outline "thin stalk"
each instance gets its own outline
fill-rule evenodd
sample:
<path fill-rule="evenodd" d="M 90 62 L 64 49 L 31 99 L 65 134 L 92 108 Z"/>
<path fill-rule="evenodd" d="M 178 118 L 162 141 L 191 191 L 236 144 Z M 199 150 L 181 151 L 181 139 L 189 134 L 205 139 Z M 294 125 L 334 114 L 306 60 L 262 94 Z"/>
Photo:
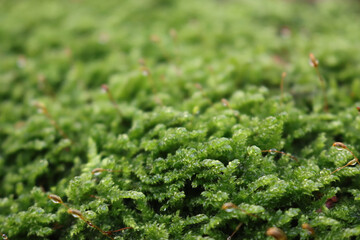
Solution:
<path fill-rule="evenodd" d="M 96 229 L 104 235 L 109 238 L 113 240 L 115 239 L 113 238 L 106 232 L 102 230 L 102 229 L 91 222 L 84 217 L 79 210 L 73 209 L 68 209 L 68 211 L 66 211 L 74 217 L 77 218 L 79 218 L 86 223 L 91 227 L 95 228 Z"/>
<path fill-rule="evenodd" d="M 36 102 L 35 105 L 41 113 L 45 115 L 48 119 L 50 122 L 64 139 L 68 139 L 72 142 L 73 142 L 62 129 L 56 121 L 48 111 L 45 105 L 39 102 Z"/>
<path fill-rule="evenodd" d="M 360 164 L 359 160 L 358 159 L 355 155 L 344 143 L 340 142 L 334 142 L 332 146 L 341 149 L 339 150 L 344 149 L 351 153 L 354 158 L 354 159 L 350 161 L 345 165 L 336 169 L 336 170 L 331 173 L 332 174 L 348 166 L 353 165 Z"/>
<path fill-rule="evenodd" d="M 109 88 L 106 84 L 104 84 L 100 87 L 107 93 L 107 95 L 110 101 L 111 102 L 118 113 L 121 118 L 123 116 L 122 111 L 121 111 L 119 106 L 115 100 Z"/>
<path fill-rule="evenodd" d="M 114 234 L 112 233 L 118 232 L 129 229 L 134 229 L 131 227 L 123 227 L 125 228 L 116 229 L 118 230 L 109 231 L 105 231 L 105 233 L 107 233 L 109 235 Z"/>
<path fill-rule="evenodd" d="M 318 67 L 316 67 L 316 71 L 321 84 L 324 100 L 324 111 L 327 112 L 328 112 L 329 109 L 328 104 L 327 95 L 326 93 L 325 82 L 322 76 L 321 75 Z"/>
<path fill-rule="evenodd" d="M 232 238 L 240 228 L 243 224 L 241 221 L 237 226 L 234 231 L 227 239 L 227 240 L 231 240 Z"/>
<path fill-rule="evenodd" d="M 310 65 L 316 69 L 317 74 L 320 81 L 323 94 L 324 102 L 324 111 L 327 112 L 328 112 L 328 104 L 326 90 L 325 85 L 325 81 L 321 75 L 319 69 L 319 62 L 312 53 L 309 54 L 310 60 Z"/>
<path fill-rule="evenodd" d="M 282 107 L 283 103 L 284 87 L 284 80 L 287 74 L 285 73 L 287 72 L 283 72 L 281 76 L 280 91 L 281 89 L 281 100 L 280 102 Z"/>
<path fill-rule="evenodd" d="M 147 77 L 149 80 L 151 87 L 152 92 L 154 96 L 154 98 L 156 103 L 162 106 L 164 105 L 162 101 L 159 97 L 156 96 L 157 92 L 156 86 L 155 85 L 155 81 L 152 74 L 150 70 L 147 66 L 144 59 L 140 59 L 139 61 L 140 65 L 140 68 L 142 72 L 143 76 Z"/>

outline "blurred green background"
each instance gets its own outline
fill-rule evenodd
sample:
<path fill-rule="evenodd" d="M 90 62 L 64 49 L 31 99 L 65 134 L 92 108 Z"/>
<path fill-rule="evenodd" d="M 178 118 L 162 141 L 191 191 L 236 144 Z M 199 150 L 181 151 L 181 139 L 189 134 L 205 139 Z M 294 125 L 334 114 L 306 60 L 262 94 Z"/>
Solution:
<path fill-rule="evenodd" d="M 336 176 L 329 176 L 329 172 L 347 163 L 351 156 L 329 149 L 333 141 L 343 141 L 357 154 L 360 148 L 360 118 L 355 107 L 360 105 L 360 30 L 360 2 L 353 0 L 296 1 L 292 0 L 206 0 L 90 1 L 0 0 L 0 223 L 0 230 L 12 239 L 102 239 L 106 237 L 67 215 L 65 208 L 50 203 L 46 196 L 52 192 L 86 213 L 87 217 L 107 230 L 129 225 L 135 229 L 113 235 L 118 239 L 224 239 L 231 234 L 239 222 L 246 224 L 234 238 L 243 239 L 264 239 L 266 229 L 275 225 L 284 229 L 290 239 L 311 239 L 299 226 L 306 221 L 315 226 L 319 239 L 347 239 L 360 235 L 358 176 L 357 168 L 346 168 Z M 313 53 L 319 61 L 319 69 L 326 83 L 329 112 L 324 114 L 321 86 L 315 70 L 309 64 L 309 53 Z M 219 208 L 226 202 L 233 202 L 261 216 L 256 220 L 240 211 L 228 215 Z M 277 157 L 260 153 L 273 147 L 296 155 L 301 161 L 291 163 L 286 156 Z M 104 174 L 104 178 L 92 178 L 90 171 L 96 167 L 122 170 L 119 174 Z M 335 213 L 324 207 L 325 200 L 337 194 L 341 200 Z M 121 112 L 120 115 L 101 89 L 102 84 L 107 84 Z M 45 105 L 52 119 L 38 111 L 36 106 L 39 102 Z M 281 74 L 286 71 L 284 98 L 280 92 Z M 67 134 L 67 139 L 55 128 L 53 120 Z M 228 109 L 221 104 L 222 98 L 230 100 Z M 101 196 L 91 200 L 90 195 Z M 315 213 L 321 207 L 323 213 Z M 264 182 L 257 181 L 264 176 Z"/>

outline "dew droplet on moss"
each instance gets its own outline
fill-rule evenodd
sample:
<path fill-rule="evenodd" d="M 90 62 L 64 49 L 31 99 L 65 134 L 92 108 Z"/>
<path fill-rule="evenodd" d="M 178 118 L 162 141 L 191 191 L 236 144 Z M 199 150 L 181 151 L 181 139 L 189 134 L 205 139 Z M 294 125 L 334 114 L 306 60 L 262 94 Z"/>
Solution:
<path fill-rule="evenodd" d="M 62 199 L 58 196 L 53 194 L 49 194 L 48 197 L 52 202 L 57 204 L 61 204 L 63 203 Z"/>
<path fill-rule="evenodd" d="M 319 61 L 315 58 L 314 54 L 310 53 L 309 56 L 309 62 L 310 66 L 315 68 L 318 67 Z"/>
<path fill-rule="evenodd" d="M 94 176 L 98 176 L 99 175 L 103 172 L 107 170 L 105 169 L 100 168 L 96 168 L 91 171 L 91 172 Z"/>
<path fill-rule="evenodd" d="M 277 153 L 277 149 L 273 149 L 275 148 L 269 150 L 270 154 L 274 154 L 273 155 Z"/>
<path fill-rule="evenodd" d="M 236 209 L 239 208 L 234 204 L 229 202 L 224 204 L 223 203 L 222 209 L 226 211 L 227 212 L 232 212 Z"/>
<path fill-rule="evenodd" d="M 74 217 L 77 218 L 82 218 L 83 217 L 80 211 L 75 209 L 68 209 L 68 211 L 66 211 Z"/>

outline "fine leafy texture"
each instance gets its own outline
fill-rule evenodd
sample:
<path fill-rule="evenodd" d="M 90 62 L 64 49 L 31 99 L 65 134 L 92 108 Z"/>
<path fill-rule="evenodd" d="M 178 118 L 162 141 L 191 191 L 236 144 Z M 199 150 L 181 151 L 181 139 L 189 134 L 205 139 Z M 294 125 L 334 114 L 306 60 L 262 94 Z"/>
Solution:
<path fill-rule="evenodd" d="M 271 234 L 285 234 L 288 239 L 311 239 L 313 230 L 317 239 L 356 239 L 360 237 L 360 167 L 352 164 L 338 171 L 333 172 L 360 155 L 360 93 L 359 2 L 354 0 L 302 1 L 230 0 L 66 1 L 0 1 L 0 223 L 0 232 L 12 240 L 17 239 L 225 239 L 234 233 L 232 239 L 273 239 Z M 68 208 L 78 210 L 87 222 L 69 215 Z M 318 59 L 316 72 L 309 62 L 310 52 Z M 335 142 L 343 142 L 351 152 L 331 146 Z M 56 194 L 64 203 L 50 201 L 48 194 Z M 286 72 L 282 93 L 280 87 L 282 72 Z M 96 230 L 91 224 L 98 226 L 103 232 Z M 223 208 L 226 203 L 233 208 Z M 323 79 L 319 83 L 318 72 Z"/>

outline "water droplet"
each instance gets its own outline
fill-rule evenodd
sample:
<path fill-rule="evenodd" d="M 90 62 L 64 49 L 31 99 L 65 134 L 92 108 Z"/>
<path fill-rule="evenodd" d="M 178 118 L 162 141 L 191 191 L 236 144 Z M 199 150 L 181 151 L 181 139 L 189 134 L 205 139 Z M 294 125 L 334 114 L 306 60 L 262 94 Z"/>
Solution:
<path fill-rule="evenodd" d="M 149 74 L 150 73 L 146 70 L 143 70 L 142 74 L 144 75 L 142 76 L 148 76 Z"/>
<path fill-rule="evenodd" d="M 343 148 L 339 147 L 335 147 L 336 149 L 340 151 L 345 150 Z"/>
<path fill-rule="evenodd" d="M 102 87 L 101 88 L 102 92 L 106 93 L 107 92 L 109 91 L 109 87 L 105 84 L 104 84 L 100 86 Z"/>
<path fill-rule="evenodd" d="M 102 172 L 107 171 L 104 169 L 100 168 L 96 168 L 92 170 L 91 173 L 96 176 L 100 175 Z"/>
<path fill-rule="evenodd" d="M 61 204 L 63 203 L 62 199 L 58 196 L 53 194 L 49 194 L 51 195 L 48 195 L 48 197 L 52 202 L 57 204 Z"/>
<path fill-rule="evenodd" d="M 332 146 L 336 147 L 334 148 L 339 148 L 346 149 L 347 148 L 346 145 L 341 142 L 335 142 L 335 144 L 334 142 Z"/>
<path fill-rule="evenodd" d="M 309 58 L 309 62 L 310 66 L 315 67 L 317 67 L 319 63 L 319 62 L 312 53 L 310 53 Z"/>
<path fill-rule="evenodd" d="M 231 212 L 238 208 L 235 204 L 231 203 L 225 203 L 224 205 L 223 203 L 222 209 L 226 211 L 227 212 Z"/>
<path fill-rule="evenodd" d="M 276 154 L 277 150 L 278 149 L 271 149 L 269 150 L 270 154 Z"/>
<path fill-rule="evenodd" d="M 225 211 L 231 213 L 229 212 L 234 212 L 235 209 L 233 208 L 229 208 L 225 209 Z"/>
<path fill-rule="evenodd" d="M 68 209 L 68 211 L 67 212 L 73 216 L 75 218 L 81 218 L 82 216 L 81 212 L 79 210 L 73 209 Z"/>
<path fill-rule="evenodd" d="M 314 62 L 310 59 L 309 60 L 309 65 L 312 67 L 316 67 L 318 65 L 318 61 Z"/>
<path fill-rule="evenodd" d="M 26 58 L 24 56 L 20 56 L 17 61 L 17 64 L 19 68 L 23 68 L 26 67 Z"/>
<path fill-rule="evenodd" d="M 229 103 L 226 99 L 222 98 L 224 99 L 221 99 L 221 101 L 224 107 L 229 107 Z"/>

